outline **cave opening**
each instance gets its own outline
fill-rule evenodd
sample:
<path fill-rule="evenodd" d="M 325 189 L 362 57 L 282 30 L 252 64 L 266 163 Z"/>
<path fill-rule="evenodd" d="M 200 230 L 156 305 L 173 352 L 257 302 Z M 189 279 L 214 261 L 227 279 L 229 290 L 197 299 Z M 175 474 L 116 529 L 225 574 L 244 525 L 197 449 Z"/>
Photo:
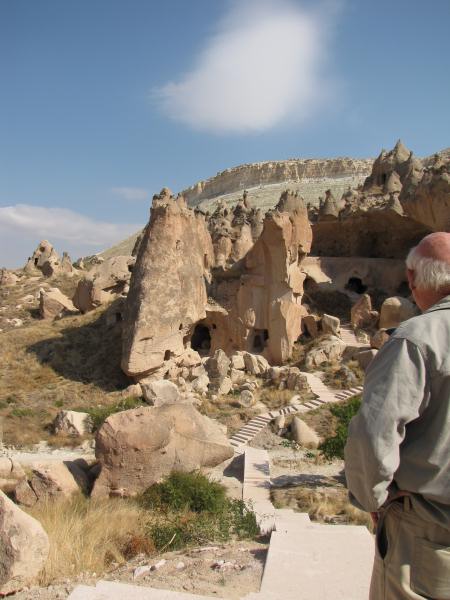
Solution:
<path fill-rule="evenodd" d="M 192 349 L 198 352 L 202 355 L 208 354 L 211 348 L 211 336 L 209 328 L 205 325 L 197 324 L 194 329 L 191 340 L 191 345 Z"/>
<path fill-rule="evenodd" d="M 260 330 L 255 330 L 253 338 L 252 351 L 257 352 L 263 352 L 266 345 L 267 340 L 269 339 L 268 330 L 266 329 L 262 329 Z"/>
<path fill-rule="evenodd" d="M 350 277 L 345 287 L 347 290 L 361 294 L 365 293 L 367 289 L 367 286 L 363 284 L 362 280 L 360 278 L 356 277 Z"/>

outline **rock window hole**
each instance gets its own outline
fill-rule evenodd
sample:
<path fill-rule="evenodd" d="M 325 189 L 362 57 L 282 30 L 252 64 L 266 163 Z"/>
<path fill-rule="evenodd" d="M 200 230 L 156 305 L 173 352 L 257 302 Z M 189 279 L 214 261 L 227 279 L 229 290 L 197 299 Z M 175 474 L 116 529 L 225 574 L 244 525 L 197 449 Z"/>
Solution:
<path fill-rule="evenodd" d="M 164 354 L 164 361 L 166 361 L 170 360 L 170 359 L 172 355 L 171 351 L 170 350 L 166 350 Z"/>
<path fill-rule="evenodd" d="M 347 290 L 358 293 L 358 294 L 362 294 L 367 291 L 367 286 L 365 286 L 360 278 L 356 277 L 350 277 L 345 287 Z"/>
<path fill-rule="evenodd" d="M 269 337 L 267 328 L 262 330 L 255 330 L 253 340 L 253 351 L 258 352 L 263 352 L 264 349 L 266 345 L 266 343 Z"/>
<path fill-rule="evenodd" d="M 201 354 L 206 354 L 210 351 L 211 347 L 211 337 L 209 328 L 207 326 L 198 324 L 194 329 L 191 340 L 191 347 L 195 350 Z"/>

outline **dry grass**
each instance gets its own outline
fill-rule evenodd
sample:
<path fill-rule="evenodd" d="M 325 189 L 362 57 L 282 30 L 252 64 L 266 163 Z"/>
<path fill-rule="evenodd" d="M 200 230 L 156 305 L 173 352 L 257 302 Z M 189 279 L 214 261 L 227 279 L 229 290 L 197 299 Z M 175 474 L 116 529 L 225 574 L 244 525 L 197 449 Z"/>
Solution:
<path fill-rule="evenodd" d="M 312 520 L 327 523 L 345 523 L 357 525 L 364 525 L 372 532 L 372 524 L 370 515 L 356 508 L 348 501 L 347 492 L 344 488 L 340 489 L 331 489 L 319 490 L 301 486 L 292 486 L 294 487 L 276 489 L 272 490 L 272 500 L 277 508 L 292 508 L 301 512 L 307 512 Z"/>
<path fill-rule="evenodd" d="M 364 372 L 359 365 L 357 361 L 353 360 L 347 362 L 344 364 L 337 361 L 327 363 L 320 366 L 320 369 L 325 373 L 323 381 L 327 385 L 333 389 L 348 389 L 364 383 Z"/>
<path fill-rule="evenodd" d="M 130 383 L 120 368 L 121 340 L 120 325 L 107 328 L 102 308 L 85 315 L 70 317 L 51 322 L 37 320 L 28 326 L 1 333 L 0 352 L 0 417 L 3 417 L 4 443 L 18 445 L 28 445 L 51 436 L 49 426 L 59 409 L 84 409 L 117 403 L 118 392 Z"/>
<path fill-rule="evenodd" d="M 94 572 L 98 574 L 105 572 L 112 563 L 122 563 L 134 553 L 152 550 L 151 542 L 147 537 L 142 544 L 142 534 L 148 519 L 148 513 L 131 501 L 119 499 L 97 500 L 93 499 L 89 500 L 80 495 L 71 499 L 49 501 L 29 510 L 30 514 L 39 520 L 48 534 L 50 542 L 50 554 L 44 569 L 41 573 L 39 583 L 44 585 L 85 572 Z"/>

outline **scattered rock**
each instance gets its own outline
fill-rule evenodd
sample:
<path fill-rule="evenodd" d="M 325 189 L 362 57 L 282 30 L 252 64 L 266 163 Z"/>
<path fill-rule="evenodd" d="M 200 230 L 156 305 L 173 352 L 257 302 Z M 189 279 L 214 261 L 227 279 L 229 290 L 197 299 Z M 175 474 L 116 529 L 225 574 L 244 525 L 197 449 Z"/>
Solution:
<path fill-rule="evenodd" d="M 20 464 L 7 457 L 0 457 L 0 490 L 6 493 L 10 493 L 14 491 L 18 483 L 25 478 L 25 473 Z"/>
<path fill-rule="evenodd" d="M 18 278 L 15 274 L 10 271 L 6 269 L 0 269 L 0 286 L 13 286 L 17 283 L 18 279 Z"/>
<path fill-rule="evenodd" d="M 61 410 L 56 416 L 52 426 L 56 435 L 62 433 L 73 436 L 82 436 L 92 432 L 93 426 L 92 419 L 88 413 L 66 410 Z"/>
<path fill-rule="evenodd" d="M 340 322 L 339 318 L 326 314 L 322 316 L 321 324 L 323 333 L 332 335 L 339 336 L 340 332 Z"/>
<path fill-rule="evenodd" d="M 225 394 L 229 392 L 231 388 L 231 381 L 228 377 L 228 374 L 230 366 L 230 360 L 223 350 L 220 349 L 215 352 L 213 356 L 209 358 L 205 365 L 210 380 L 209 389 L 211 392 L 216 393 Z M 228 391 L 222 391 L 222 388 L 228 388 Z M 229 388 L 228 385 L 228 380 L 229 382 Z"/>
<path fill-rule="evenodd" d="M 79 487 L 71 471 L 65 463 L 53 461 L 46 463 L 35 463 L 32 467 L 32 475 L 29 481 L 30 486 L 35 493 L 39 501 L 54 497 L 69 497 L 75 493 L 79 492 Z M 86 481 L 86 488 L 88 486 Z"/>
<path fill-rule="evenodd" d="M 241 407 L 246 408 L 250 408 L 255 403 L 255 399 L 253 394 L 251 391 L 247 390 L 243 390 L 240 394 L 240 396 L 238 400 L 238 403 Z"/>
<path fill-rule="evenodd" d="M 49 542 L 48 537 L 39 522 L 24 512 L 11 501 L 4 493 L 0 491 L 0 593 L 5 594 L 14 592 L 33 582 L 46 562 L 49 552 Z"/>
<path fill-rule="evenodd" d="M 375 326 L 378 320 L 379 315 L 377 311 L 372 310 L 372 302 L 370 296 L 367 294 L 363 294 L 355 304 L 351 307 L 351 324 L 354 329 L 361 329 Z"/>
<path fill-rule="evenodd" d="M 380 329 L 389 329 L 398 327 L 400 323 L 419 314 L 417 307 L 409 300 L 399 296 L 387 298 L 382 304 L 380 314 L 380 321 L 379 323 Z"/>
<path fill-rule="evenodd" d="M 365 371 L 368 367 L 376 355 L 378 351 L 379 350 L 373 349 L 366 349 L 368 350 L 363 350 L 358 353 L 356 357 L 356 361 L 357 360 L 360 367 Z"/>
<path fill-rule="evenodd" d="M 232 354 L 230 361 L 231 359 L 231 366 L 233 369 L 240 370 L 244 370 L 245 368 L 245 364 L 244 359 L 242 353 Z"/>
<path fill-rule="evenodd" d="M 320 341 L 318 345 L 309 351 L 305 359 L 305 366 L 309 369 L 313 369 L 326 362 L 340 360 L 346 348 L 346 344 L 339 338 L 335 336 L 328 336 Z"/>
<path fill-rule="evenodd" d="M 306 331 L 310 337 L 314 339 L 318 336 L 319 332 L 318 326 L 318 322 L 317 318 L 313 315 L 307 315 L 303 317 L 302 322 Z"/>
<path fill-rule="evenodd" d="M 291 432 L 293 440 L 303 447 L 314 449 L 317 449 L 320 442 L 320 439 L 316 432 L 297 416 L 294 416 L 291 425 Z"/>
<path fill-rule="evenodd" d="M 372 349 L 379 349 L 388 341 L 390 337 L 386 330 L 387 329 L 379 329 L 370 339 L 370 345 Z"/>
<path fill-rule="evenodd" d="M 48 291 L 41 289 L 40 294 L 40 299 L 39 310 L 41 318 L 46 319 L 53 319 L 61 317 L 64 313 L 73 313 L 78 312 L 71 300 L 64 295 L 58 288 L 50 288 Z"/>
<path fill-rule="evenodd" d="M 152 380 L 148 381 L 144 379 L 140 381 L 144 399 L 147 403 L 158 407 L 167 404 L 174 404 L 180 401 L 180 394 L 177 385 L 171 381 L 167 380 Z"/>

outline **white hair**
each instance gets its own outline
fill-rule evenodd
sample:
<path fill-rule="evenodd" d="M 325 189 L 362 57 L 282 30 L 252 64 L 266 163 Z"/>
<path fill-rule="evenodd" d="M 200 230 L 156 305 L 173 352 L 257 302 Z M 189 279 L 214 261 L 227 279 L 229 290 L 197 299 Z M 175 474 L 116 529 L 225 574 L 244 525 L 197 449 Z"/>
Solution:
<path fill-rule="evenodd" d="M 408 269 L 414 271 L 414 283 L 417 288 L 422 289 L 432 290 L 440 292 L 450 292 L 450 263 L 432 258 L 422 257 L 416 246 L 410 250 L 406 260 L 406 265 Z"/>

